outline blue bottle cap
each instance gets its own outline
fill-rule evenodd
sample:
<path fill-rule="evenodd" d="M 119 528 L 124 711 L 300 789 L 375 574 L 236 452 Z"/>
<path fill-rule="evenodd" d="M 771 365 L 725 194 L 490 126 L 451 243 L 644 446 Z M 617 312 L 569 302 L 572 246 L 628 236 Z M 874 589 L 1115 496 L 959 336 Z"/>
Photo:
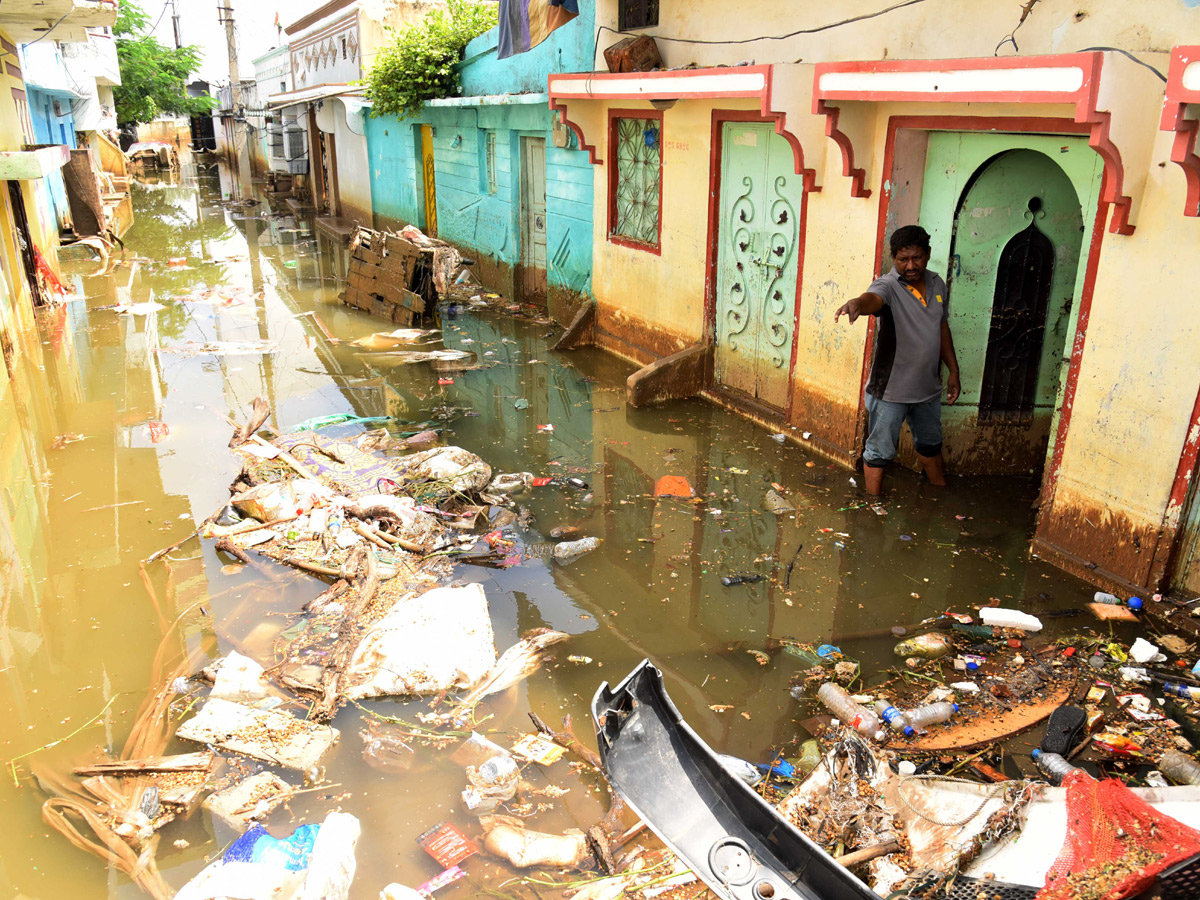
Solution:
<path fill-rule="evenodd" d="M 1128 605 L 1131 610 L 1138 610 L 1142 609 L 1144 604 L 1142 598 L 1134 596 L 1128 600 Z"/>
<path fill-rule="evenodd" d="M 966 663 L 966 667 L 967 671 L 975 671 L 979 668 L 979 664 L 973 660 Z"/>
<path fill-rule="evenodd" d="M 1036 748 L 1032 750 L 1032 757 L 1035 761 L 1040 757 L 1043 752 L 1040 748 Z"/>
<path fill-rule="evenodd" d="M 956 703 L 952 703 L 953 710 L 957 713 L 959 710 L 959 705 Z"/>
<path fill-rule="evenodd" d="M 915 730 L 913 726 L 906 726 L 904 729 L 904 735 L 911 738 L 915 734 Z"/>

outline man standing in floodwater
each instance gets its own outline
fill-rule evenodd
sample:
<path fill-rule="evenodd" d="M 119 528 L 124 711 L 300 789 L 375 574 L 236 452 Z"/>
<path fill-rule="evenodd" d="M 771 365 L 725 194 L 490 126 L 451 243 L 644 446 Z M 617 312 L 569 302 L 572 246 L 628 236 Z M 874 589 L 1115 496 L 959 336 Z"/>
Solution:
<path fill-rule="evenodd" d="M 842 305 L 835 313 L 835 323 L 845 314 L 852 325 L 861 314 L 879 317 L 874 356 L 865 396 L 868 419 L 868 435 L 863 454 L 865 488 L 869 495 L 881 494 L 884 468 L 895 456 L 902 423 L 907 421 L 913 437 L 916 454 L 931 485 L 945 485 L 941 416 L 941 363 L 947 366 L 946 402 L 953 404 L 960 394 L 959 370 L 948 323 L 947 285 L 939 275 L 926 269 L 931 255 L 929 234 L 917 224 L 899 227 L 890 237 L 889 250 L 895 267 L 872 283 L 866 292 Z"/>

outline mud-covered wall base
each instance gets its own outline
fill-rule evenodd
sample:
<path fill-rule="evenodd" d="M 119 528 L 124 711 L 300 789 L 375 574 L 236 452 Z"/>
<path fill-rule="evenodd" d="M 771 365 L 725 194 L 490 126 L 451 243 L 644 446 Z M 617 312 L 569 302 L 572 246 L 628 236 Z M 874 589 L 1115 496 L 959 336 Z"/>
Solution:
<path fill-rule="evenodd" d="M 595 345 L 627 360 L 643 365 L 678 352 L 695 342 L 694 338 L 669 332 L 659 327 L 652 325 L 624 310 L 601 304 L 596 307 Z"/>
<path fill-rule="evenodd" d="M 1125 512 L 1119 512 L 1060 489 L 1048 509 L 1044 509 L 1039 517 L 1034 542 L 1035 552 L 1080 577 L 1092 582 L 1111 582 L 1123 587 L 1135 587 L 1145 590 L 1158 590 L 1162 576 L 1156 557 L 1159 545 L 1169 546 L 1175 534 L 1165 534 L 1162 522 L 1138 521 Z"/>
<path fill-rule="evenodd" d="M 856 444 L 857 425 L 859 414 L 859 404 L 852 398 L 833 398 L 818 393 L 799 384 L 793 386 L 792 406 L 789 422 L 799 430 L 811 434 L 804 444 L 826 458 L 851 468 L 856 466 L 859 453 Z"/>

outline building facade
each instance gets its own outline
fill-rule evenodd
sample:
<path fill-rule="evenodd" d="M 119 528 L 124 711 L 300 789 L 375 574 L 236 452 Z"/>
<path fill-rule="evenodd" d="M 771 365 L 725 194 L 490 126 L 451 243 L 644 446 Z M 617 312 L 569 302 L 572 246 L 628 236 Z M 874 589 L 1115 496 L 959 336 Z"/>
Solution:
<path fill-rule="evenodd" d="M 421 115 L 400 120 L 393 116 L 372 117 L 366 121 L 375 216 L 382 225 L 413 224 L 452 243 L 477 262 L 474 269 L 485 285 L 507 296 L 548 306 L 562 315 L 590 297 L 592 272 L 593 168 L 573 133 L 557 121 L 547 104 L 546 83 L 554 73 L 591 70 L 594 32 L 591 4 L 582 4 L 580 16 L 557 29 L 530 51 L 498 60 L 498 28 L 483 34 L 468 44 L 460 68 L 463 96 L 426 102 Z"/>
<path fill-rule="evenodd" d="M 269 98 L 275 94 L 284 94 L 292 89 L 290 56 L 288 46 L 284 44 L 272 49 L 254 60 L 257 102 L 256 110 L 248 111 L 247 119 L 254 129 L 255 145 L 251 155 L 256 171 L 290 174 L 285 143 L 284 125 L 280 120 L 282 116 L 268 109 Z"/>
<path fill-rule="evenodd" d="M 0 73 L 0 182 L 0 275 L 0 350 L 7 364 L 18 345 L 18 335 L 32 327 L 34 308 L 48 301 L 39 271 L 53 275 L 56 271 L 60 229 L 46 177 L 62 168 L 70 159 L 70 146 L 60 143 L 38 146 L 18 46 L 46 37 L 48 17 L 56 41 L 88 41 L 88 29 L 110 27 L 116 22 L 117 4 L 108 0 L 13 0 L 0 7 L 0 50 L 4 59 Z"/>
<path fill-rule="evenodd" d="M 1200 592 L 1190 566 L 1197 514 L 1190 498 L 1200 423 L 1200 358 L 1191 345 L 1200 320 L 1189 300 L 1179 247 L 1200 247 L 1196 142 L 1197 52 L 1180 38 L 1200 35 L 1194 11 L 1184 2 L 1138 7 L 1136 27 L 1127 27 L 1128 7 L 1043 1 L 1021 23 L 1007 6 L 978 8 L 967 18 L 947 0 L 934 0 L 884 12 L 864 0 L 842 4 L 822 22 L 800 23 L 786 2 L 736 6 L 703 0 L 691 4 L 597 0 L 597 71 L 619 32 L 657 36 L 664 71 L 549 75 L 549 102 L 573 131 L 595 167 L 593 277 L 595 343 L 647 368 L 646 378 L 678 365 L 688 385 L 853 466 L 865 439 L 863 392 L 872 354 L 873 325 L 834 323 L 833 312 L 890 268 L 886 237 L 897 225 L 918 222 L 932 234 L 932 269 L 947 277 L 950 321 L 962 370 L 963 396 L 945 415 L 948 464 L 957 472 L 1033 475 L 1042 485 L 1034 551 L 1092 580 L 1141 589 L 1174 582 Z M 1130 276 L 1153 283 L 1155 314 L 1147 317 L 1129 299 Z M 1022 278 L 1019 260 L 1039 260 Z"/>
<path fill-rule="evenodd" d="M 441 0 L 333 0 L 286 27 L 291 68 L 292 90 L 271 96 L 269 106 L 280 115 L 287 150 L 287 128 L 304 128 L 308 141 L 307 165 L 293 165 L 293 170 L 305 168 L 301 189 L 320 217 L 345 221 L 332 223 L 343 232 L 346 224 L 372 225 L 372 205 L 363 104 L 355 83 L 368 71 L 377 52 L 389 39 L 389 30 L 420 20 L 429 10 L 444 6 Z"/>

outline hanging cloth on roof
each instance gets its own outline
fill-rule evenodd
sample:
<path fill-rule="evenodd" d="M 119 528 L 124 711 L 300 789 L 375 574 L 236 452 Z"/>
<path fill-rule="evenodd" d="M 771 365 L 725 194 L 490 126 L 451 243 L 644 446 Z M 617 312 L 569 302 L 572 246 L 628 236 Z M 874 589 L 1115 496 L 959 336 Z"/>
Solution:
<path fill-rule="evenodd" d="M 499 0 L 499 33 L 498 58 L 503 59 L 527 51 L 541 43 L 555 30 L 578 16 L 579 12 L 579 0 Z"/>

